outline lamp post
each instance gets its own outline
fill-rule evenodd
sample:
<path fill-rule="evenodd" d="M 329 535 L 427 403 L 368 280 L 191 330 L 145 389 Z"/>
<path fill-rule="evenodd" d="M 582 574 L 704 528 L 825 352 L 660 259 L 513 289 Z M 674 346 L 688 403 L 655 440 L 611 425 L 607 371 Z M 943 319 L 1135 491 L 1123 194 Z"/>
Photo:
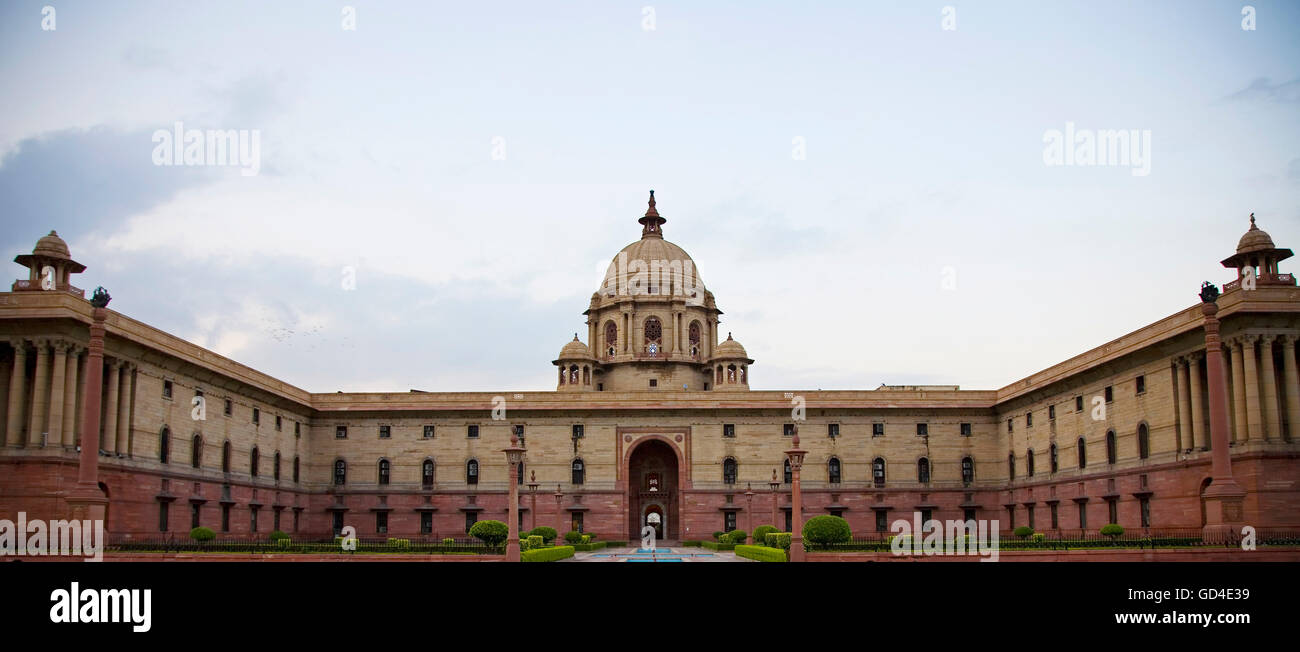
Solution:
<path fill-rule="evenodd" d="M 747 537 L 752 543 L 753 525 L 752 509 L 754 492 L 752 490 L 750 483 L 747 483 L 747 489 L 744 495 L 746 496 L 747 502 L 747 507 L 746 511 L 747 517 Z"/>
<path fill-rule="evenodd" d="M 557 487 L 554 496 L 557 508 L 556 517 L 560 519 L 558 528 L 557 529 L 557 540 L 556 545 L 558 545 L 558 540 L 568 531 L 564 529 L 564 524 L 562 514 L 562 507 L 563 495 L 560 489 L 560 486 L 557 482 Z"/>
<path fill-rule="evenodd" d="M 1206 523 L 1203 534 L 1207 540 L 1223 541 L 1233 537 L 1242 519 L 1242 504 L 1245 493 L 1232 475 L 1228 430 L 1227 395 L 1216 302 L 1219 295 L 1217 287 L 1205 281 L 1200 294 L 1204 321 L 1211 435 L 1212 465 L 1212 482 L 1205 490 Z"/>
<path fill-rule="evenodd" d="M 502 450 L 506 454 L 508 463 L 509 485 L 508 536 L 506 546 L 506 562 L 520 562 L 520 553 L 518 523 L 518 466 L 521 462 L 526 449 L 519 445 L 518 436 L 512 435 L 510 441 L 510 446 Z"/>
<path fill-rule="evenodd" d="M 536 520 L 537 516 L 536 511 L 536 492 L 539 485 L 536 480 L 535 473 L 535 469 L 530 472 L 530 481 L 527 485 L 530 493 L 530 521 L 531 529 L 535 529 L 537 526 Z"/>
<path fill-rule="evenodd" d="M 100 286 L 93 294 L 91 300 L 93 321 L 89 329 L 90 334 L 83 392 L 82 432 L 77 485 L 69 492 L 67 500 L 74 520 L 104 520 L 108 501 L 98 484 L 98 457 L 100 446 L 99 434 L 101 401 L 101 387 L 103 380 L 103 357 L 107 306 L 112 297 Z"/>
<path fill-rule="evenodd" d="M 791 449 L 785 451 L 786 456 L 790 463 L 792 474 L 792 533 L 791 545 L 789 553 L 790 562 L 800 562 L 805 561 L 805 553 L 802 535 L 801 500 L 800 485 L 800 471 L 803 459 L 807 452 L 799 448 L 798 424 L 795 424 Z"/>
<path fill-rule="evenodd" d="M 780 485 L 777 478 L 777 472 L 774 468 L 772 471 L 772 480 L 768 483 L 772 496 L 771 526 L 781 529 L 777 524 L 777 517 L 778 497 L 777 492 Z"/>

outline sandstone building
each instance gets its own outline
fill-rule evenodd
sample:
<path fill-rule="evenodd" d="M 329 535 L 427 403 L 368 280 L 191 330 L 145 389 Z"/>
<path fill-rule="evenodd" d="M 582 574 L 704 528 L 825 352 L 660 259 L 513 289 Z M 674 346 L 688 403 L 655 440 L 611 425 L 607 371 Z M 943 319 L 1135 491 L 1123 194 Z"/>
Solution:
<path fill-rule="evenodd" d="M 846 517 L 856 532 L 871 532 L 916 512 L 939 519 L 998 518 L 1004 530 L 1027 524 L 1041 531 L 1087 529 L 1115 521 L 1128 528 L 1200 528 L 1205 522 L 1203 492 L 1210 478 L 1206 345 L 1199 306 L 1186 309 L 997 390 L 971 390 L 948 386 L 883 387 L 866 391 L 750 391 L 751 358 L 730 333 L 719 332 L 719 306 L 686 251 L 666 240 L 652 194 L 639 239 L 620 251 L 586 309 L 586 342 L 576 336 L 555 356 L 555 392 L 310 393 L 109 309 L 101 390 L 99 488 L 108 496 L 108 530 L 120 537 L 183 536 L 200 524 L 229 536 L 262 536 L 278 528 L 300 538 L 327 537 L 346 523 L 364 537 L 460 537 L 476 519 L 507 519 L 507 467 L 502 450 L 516 433 L 528 448 L 520 493 L 521 525 L 577 529 L 608 538 L 632 537 L 648 521 L 668 540 L 708 538 L 713 531 L 770 523 L 789 529 L 790 484 L 784 456 L 796 424 L 807 455 L 803 472 L 804 518 L 825 512 Z M 31 271 L 0 296 L 0 518 L 61 516 L 77 478 L 91 306 L 70 278 L 85 269 L 53 231 L 15 261 Z M 1293 276 L 1277 268 L 1293 252 L 1278 248 L 1253 220 L 1225 265 L 1237 274 L 1218 301 L 1223 333 L 1233 474 L 1246 492 L 1241 519 L 1257 526 L 1300 526 L 1300 384 L 1295 343 L 1300 335 L 1300 294 Z"/>

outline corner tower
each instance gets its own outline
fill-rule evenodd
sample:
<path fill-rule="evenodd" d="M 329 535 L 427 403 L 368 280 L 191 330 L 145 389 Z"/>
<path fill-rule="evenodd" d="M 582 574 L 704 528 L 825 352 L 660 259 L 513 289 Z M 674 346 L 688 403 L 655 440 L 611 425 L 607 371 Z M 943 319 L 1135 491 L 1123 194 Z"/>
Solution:
<path fill-rule="evenodd" d="M 582 358 L 593 365 L 592 391 L 684 390 L 709 392 L 717 388 L 715 369 L 718 354 L 726 356 L 729 362 L 736 359 L 734 350 L 718 346 L 719 311 L 712 293 L 705 288 L 694 260 L 681 248 L 663 238 L 663 226 L 667 220 L 658 213 L 652 189 L 645 214 L 637 220 L 642 225 L 641 238 L 623 248 L 611 261 L 600 289 L 592 295 L 587 311 L 588 344 L 579 352 L 576 338 L 553 364 L 569 370 L 566 380 L 571 380 L 574 365 L 582 369 Z M 748 389 L 748 384 L 724 384 L 727 390 Z M 563 389 L 574 389 L 571 382 Z"/>

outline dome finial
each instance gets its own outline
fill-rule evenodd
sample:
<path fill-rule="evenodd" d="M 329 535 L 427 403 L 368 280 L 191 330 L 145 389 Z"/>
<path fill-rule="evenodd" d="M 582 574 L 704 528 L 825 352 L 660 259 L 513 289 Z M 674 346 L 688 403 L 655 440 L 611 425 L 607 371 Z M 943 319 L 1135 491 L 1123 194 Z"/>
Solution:
<path fill-rule="evenodd" d="M 1250 225 L 1251 223 L 1250 229 L 1253 230 L 1257 229 L 1256 222 L 1256 220 L 1253 211 L 1250 215 Z"/>
<path fill-rule="evenodd" d="M 643 217 L 639 218 L 638 222 L 644 225 L 642 236 L 643 238 L 650 237 L 662 238 L 662 224 L 667 221 L 658 214 L 656 207 L 656 201 L 654 195 L 654 191 L 652 188 L 648 202 L 648 207 Z"/>

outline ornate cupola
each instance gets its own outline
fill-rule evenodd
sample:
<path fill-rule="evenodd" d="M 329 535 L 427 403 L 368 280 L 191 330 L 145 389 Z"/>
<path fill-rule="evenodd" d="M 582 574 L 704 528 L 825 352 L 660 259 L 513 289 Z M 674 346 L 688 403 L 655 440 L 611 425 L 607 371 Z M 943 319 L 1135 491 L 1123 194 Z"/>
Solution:
<path fill-rule="evenodd" d="M 558 367 L 558 380 L 557 391 L 592 391 L 594 386 L 592 380 L 593 376 L 597 371 L 599 363 L 592 355 L 588 347 L 578 339 L 576 332 L 573 339 L 562 348 L 558 357 L 552 363 Z"/>
<path fill-rule="evenodd" d="M 715 389 L 723 391 L 738 390 L 747 390 L 749 381 L 748 366 L 754 363 L 754 359 L 749 359 L 743 346 L 732 338 L 730 331 L 727 339 L 716 347 L 715 353 L 710 359 L 710 365 L 713 369 Z"/>
<path fill-rule="evenodd" d="M 643 225 L 642 238 L 663 238 L 662 233 L 662 226 L 667 220 L 659 215 L 656 208 L 656 203 L 654 195 L 654 190 L 652 188 L 648 202 L 648 208 L 644 216 L 637 221 Z"/>
<path fill-rule="evenodd" d="M 1238 269 L 1237 281 L 1225 285 L 1225 293 L 1243 287 L 1251 290 L 1251 285 L 1296 286 L 1295 277 L 1291 274 L 1283 274 L 1278 272 L 1278 263 L 1293 256 L 1293 252 L 1289 249 L 1275 247 L 1270 235 L 1256 226 L 1255 215 L 1250 213 L 1250 228 L 1240 239 L 1235 254 L 1221 262 L 1224 267 Z"/>
<path fill-rule="evenodd" d="M 73 293 L 84 297 L 84 290 L 70 285 L 70 275 L 85 271 L 86 267 L 72 259 L 67 244 L 52 230 L 48 235 L 39 239 L 32 253 L 17 256 L 13 261 L 29 269 L 29 278 L 16 280 L 12 287 L 12 291 L 64 291 Z"/>

